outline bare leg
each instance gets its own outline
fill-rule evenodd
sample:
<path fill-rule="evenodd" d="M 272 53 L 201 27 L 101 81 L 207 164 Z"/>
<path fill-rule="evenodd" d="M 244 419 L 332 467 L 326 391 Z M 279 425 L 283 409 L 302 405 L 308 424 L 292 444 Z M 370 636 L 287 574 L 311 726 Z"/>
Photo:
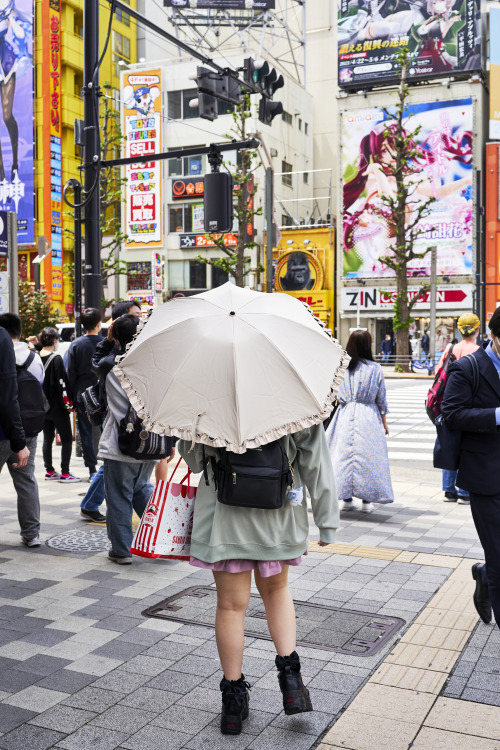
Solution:
<path fill-rule="evenodd" d="M 18 126 L 12 112 L 15 93 L 16 77 L 14 73 L 7 83 L 2 85 L 0 90 L 1 94 L 2 111 L 3 119 L 7 128 L 11 142 L 12 148 L 12 170 L 18 169 Z"/>
<path fill-rule="evenodd" d="M 296 623 L 294 605 L 288 585 L 288 565 L 285 565 L 280 574 L 265 578 L 261 577 L 257 569 L 255 572 L 255 582 L 264 603 L 269 630 L 277 652 L 281 656 L 288 656 L 296 649 Z"/>
<path fill-rule="evenodd" d="M 242 672 L 244 641 L 244 619 L 250 597 L 251 571 L 236 573 L 218 572 L 214 571 L 213 573 L 217 589 L 217 608 L 215 622 L 216 640 L 221 664 L 225 678 L 230 681 L 240 679 Z"/>

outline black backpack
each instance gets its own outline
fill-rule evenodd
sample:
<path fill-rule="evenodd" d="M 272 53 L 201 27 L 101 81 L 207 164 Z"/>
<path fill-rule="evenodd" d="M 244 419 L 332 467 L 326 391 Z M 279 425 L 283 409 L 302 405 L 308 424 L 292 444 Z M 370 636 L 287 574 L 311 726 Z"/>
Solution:
<path fill-rule="evenodd" d="M 88 419 L 93 426 L 102 427 L 107 411 L 107 402 L 105 390 L 99 382 L 90 386 L 81 393 L 82 401 L 85 408 Z"/>
<path fill-rule="evenodd" d="M 35 352 L 30 352 L 25 362 L 21 365 L 16 365 L 17 372 L 18 398 L 23 428 L 26 436 L 33 436 L 39 433 L 43 429 L 43 425 L 46 412 L 42 386 L 38 380 L 28 369 L 34 360 L 35 356 Z"/>
<path fill-rule="evenodd" d="M 238 454 L 230 451 L 222 451 L 220 460 L 212 459 L 212 467 L 215 479 L 218 499 L 222 504 L 244 508 L 275 509 L 281 508 L 287 492 L 293 486 L 293 470 L 281 442 L 277 440 L 256 449 L 251 449 L 242 454 Z"/>
<path fill-rule="evenodd" d="M 119 422 L 118 429 L 118 446 L 121 453 L 135 459 L 140 461 L 159 460 L 164 458 L 170 456 L 174 442 L 174 438 L 160 435 L 144 429 L 141 420 L 131 405 L 130 405 L 126 416 Z"/>

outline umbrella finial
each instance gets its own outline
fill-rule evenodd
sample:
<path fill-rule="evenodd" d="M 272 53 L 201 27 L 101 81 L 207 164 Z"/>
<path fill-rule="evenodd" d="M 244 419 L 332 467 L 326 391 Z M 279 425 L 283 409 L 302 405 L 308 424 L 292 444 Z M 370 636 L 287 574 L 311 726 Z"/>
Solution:
<path fill-rule="evenodd" d="M 236 314 L 235 311 L 230 311 L 230 316 L 234 316 Z"/>

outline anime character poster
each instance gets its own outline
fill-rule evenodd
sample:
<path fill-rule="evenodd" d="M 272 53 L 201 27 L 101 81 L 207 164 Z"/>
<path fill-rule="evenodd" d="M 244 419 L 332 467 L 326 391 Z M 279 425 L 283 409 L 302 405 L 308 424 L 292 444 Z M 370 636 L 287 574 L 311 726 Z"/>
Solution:
<path fill-rule="evenodd" d="M 459 100 L 409 105 L 405 127 L 408 134 L 422 126 L 415 138 L 417 172 L 407 178 L 418 183 L 412 198 L 416 205 L 432 196 L 435 200 L 430 207 L 430 213 L 419 222 L 423 231 L 416 243 L 415 250 L 420 251 L 436 244 L 438 275 L 470 275 L 472 267 L 473 193 L 472 187 L 473 167 L 473 144 L 472 133 L 473 107 L 471 99 Z M 387 122 L 387 116 L 382 109 L 368 109 L 343 114 L 343 271 L 346 278 L 390 278 L 395 273 L 380 262 L 380 257 L 389 254 L 394 240 L 388 223 L 383 215 L 386 205 L 381 200 L 381 195 L 396 194 L 396 183 L 385 167 L 394 161 L 391 130 L 396 126 Z M 412 276 L 429 276 L 430 252 L 425 258 L 410 260 L 408 273 Z"/>
<path fill-rule="evenodd" d="M 0 0 L 0 210 L 16 211 L 18 220 L 18 243 L 23 244 L 34 243 L 34 188 L 33 163 L 33 0 Z"/>
<path fill-rule="evenodd" d="M 338 18 L 339 86 L 346 88 L 358 88 L 362 85 L 367 86 L 385 85 L 397 79 L 396 54 L 403 46 L 408 47 L 412 64 L 409 70 L 410 78 L 427 80 L 433 77 L 482 70 L 482 40 L 481 0 L 340 0 Z"/>
<path fill-rule="evenodd" d="M 125 142 L 125 157 L 137 157 L 143 160 L 125 167 L 126 181 L 126 197 L 125 204 L 127 241 L 125 248 L 162 246 L 162 193 L 161 189 L 162 161 L 144 161 L 145 157 L 161 152 L 162 119 L 161 114 L 161 69 L 138 73 L 124 73 L 122 80 L 122 106 Z"/>
<path fill-rule="evenodd" d="M 225 10 L 236 9 L 245 10 L 243 9 L 261 11 L 270 10 L 275 8 L 275 0 L 164 0 L 163 4 L 167 7 L 178 8 L 191 8 Z"/>

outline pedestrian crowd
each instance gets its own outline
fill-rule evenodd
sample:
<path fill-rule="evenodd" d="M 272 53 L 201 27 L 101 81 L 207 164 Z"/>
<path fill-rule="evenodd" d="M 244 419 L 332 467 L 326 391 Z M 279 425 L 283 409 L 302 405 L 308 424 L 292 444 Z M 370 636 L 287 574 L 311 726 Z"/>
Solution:
<path fill-rule="evenodd" d="M 146 424 L 146 412 L 120 368 L 142 327 L 140 305 L 132 301 L 115 304 L 105 337 L 101 333 L 101 311 L 90 307 L 80 315 L 84 334 L 72 342 L 64 360 L 58 352 L 59 334 L 56 328 L 44 327 L 32 348 L 22 341 L 22 320 L 11 312 L 0 316 L 0 471 L 6 463 L 15 487 L 22 544 L 32 548 L 40 545 L 40 506 L 35 470 L 36 437 L 42 433 L 45 480 L 64 484 L 83 481 L 71 472 L 74 411 L 90 485 L 80 504 L 82 519 L 106 524 L 111 548 L 108 554 L 110 562 L 125 566 L 132 563 L 133 512 L 142 517 L 154 490 L 154 484 L 168 479 L 168 464 L 178 452 L 192 473 L 202 473 L 194 507 L 189 563 L 212 572 L 217 592 L 215 634 L 223 674 L 221 730 L 225 734 L 239 734 L 249 711 L 249 684 L 243 675 L 244 625 L 253 577 L 264 604 L 269 631 L 276 650 L 275 662 L 286 715 L 312 711 L 311 697 L 302 680 L 300 661 L 296 648 L 295 610 L 288 584 L 289 566 L 298 566 L 307 551 L 309 528 L 307 496 L 320 537 L 320 547 L 334 542 L 340 512 L 353 512 L 359 499 L 362 513 L 394 501 L 386 438 L 389 434 L 387 397 L 382 367 L 374 359 L 370 332 L 353 330 L 346 345 L 348 361 L 334 401 L 329 395 L 329 420 L 296 420 L 297 428 L 264 440 L 242 453 L 223 448 L 224 442 L 203 436 L 199 423 L 205 412 L 198 413 L 193 429 L 179 428 L 179 440 L 166 434 L 160 439 Z M 448 429 L 462 434 L 454 468 L 442 471 L 444 501 L 470 504 L 473 519 L 485 554 L 485 563 L 472 566 L 475 583 L 474 603 L 483 621 L 500 620 L 500 553 L 496 542 L 500 531 L 500 497 L 494 469 L 500 456 L 500 307 L 490 321 L 491 339 L 481 347 L 476 343 L 480 325 L 478 317 L 464 314 L 457 323 L 463 340 L 446 348 L 438 365 L 439 383 L 446 381 L 437 408 Z M 390 335 L 381 344 L 382 364 L 387 364 L 393 348 Z M 54 467 L 53 448 L 56 432 L 61 446 L 61 466 Z M 429 353 L 429 337 L 427 331 L 421 341 L 423 352 Z M 220 371 L 211 387 L 217 389 L 223 379 Z M 152 336 L 152 352 L 159 345 Z"/>

